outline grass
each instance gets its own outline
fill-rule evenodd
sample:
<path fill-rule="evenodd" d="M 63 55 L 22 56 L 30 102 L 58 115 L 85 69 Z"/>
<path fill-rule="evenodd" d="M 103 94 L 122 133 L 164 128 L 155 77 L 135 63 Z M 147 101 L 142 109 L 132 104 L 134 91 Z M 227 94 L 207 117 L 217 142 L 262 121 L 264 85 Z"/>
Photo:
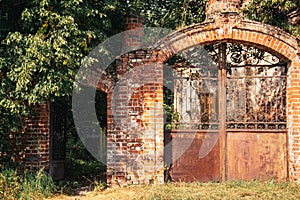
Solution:
<path fill-rule="evenodd" d="M 110 188 L 103 190 L 96 190 L 89 192 L 84 196 L 77 196 L 75 199 L 80 199 L 107 200 L 111 199 L 138 200 L 143 199 L 147 200 L 180 199 L 186 200 L 199 199 L 268 199 L 288 199 L 290 200 L 295 199 L 300 199 L 300 186 L 294 183 L 277 183 L 271 180 L 272 181 L 266 182 L 253 181 L 251 182 L 242 181 L 236 182 L 210 183 L 201 183 L 197 182 L 191 183 L 169 183 L 162 185 L 129 186 L 122 188 Z M 62 195 L 53 197 L 58 200 L 74 199 L 73 197 Z"/>
<path fill-rule="evenodd" d="M 10 200 L 21 199 L 27 200 L 34 199 L 41 199 L 52 195 L 56 188 L 52 180 L 49 175 L 45 173 L 42 169 L 34 173 L 32 173 L 27 171 L 23 172 L 15 170 L 9 169 L 1 169 L 0 174 L 0 199 Z"/>

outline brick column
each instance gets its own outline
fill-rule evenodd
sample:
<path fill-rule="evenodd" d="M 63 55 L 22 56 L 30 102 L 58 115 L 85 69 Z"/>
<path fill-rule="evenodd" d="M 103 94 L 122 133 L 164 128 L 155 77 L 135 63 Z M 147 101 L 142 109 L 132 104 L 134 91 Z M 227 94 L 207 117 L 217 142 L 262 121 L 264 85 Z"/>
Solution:
<path fill-rule="evenodd" d="M 130 50 L 129 51 L 138 49 L 142 48 L 143 43 L 144 29 L 143 31 L 144 25 L 144 19 L 141 17 L 133 14 L 129 14 L 125 16 L 125 26 L 124 28 L 126 32 L 125 31 L 124 41 L 125 39 L 124 50 L 126 51 Z"/>
<path fill-rule="evenodd" d="M 234 13 L 238 14 L 239 10 L 240 12 L 241 4 L 241 0 L 209 0 L 207 4 L 206 11 L 206 20 L 213 20 L 211 19 L 217 20 L 220 16 L 221 13 Z"/>
<path fill-rule="evenodd" d="M 300 89 L 299 84 L 300 86 L 300 76 L 299 72 L 300 68 L 300 58 L 293 60 L 289 69 L 289 76 L 287 88 L 287 108 L 288 138 L 289 170 L 289 179 L 300 183 L 300 116 L 300 95 L 299 93 Z"/>
<path fill-rule="evenodd" d="M 112 186 L 128 184 L 159 183 L 163 183 L 164 179 L 163 150 L 164 147 L 163 136 L 163 64 L 159 63 L 155 53 L 145 50 L 139 50 L 122 55 L 121 62 L 118 62 L 117 70 L 120 78 L 111 92 L 109 92 L 107 97 L 108 101 L 107 163 L 107 183 Z"/>
<path fill-rule="evenodd" d="M 49 169 L 50 161 L 50 103 L 45 103 L 45 104 L 33 106 L 33 110 L 35 115 L 26 120 L 26 125 L 25 136 L 26 140 L 25 161 L 25 167 L 32 169 L 38 169 L 43 168 L 47 170 Z"/>
<path fill-rule="evenodd" d="M 144 31 L 144 19 L 135 15 L 127 15 L 125 21 L 124 49 L 127 53 L 121 56 L 120 60 L 118 60 L 116 69 L 118 76 L 118 80 L 113 89 L 109 92 L 107 97 L 108 103 L 108 119 L 107 142 L 107 183 L 112 186 L 128 184 L 159 183 L 163 183 L 164 178 L 163 151 L 163 78 L 163 67 L 162 63 L 158 63 L 157 55 L 151 51 L 142 50 Z"/>

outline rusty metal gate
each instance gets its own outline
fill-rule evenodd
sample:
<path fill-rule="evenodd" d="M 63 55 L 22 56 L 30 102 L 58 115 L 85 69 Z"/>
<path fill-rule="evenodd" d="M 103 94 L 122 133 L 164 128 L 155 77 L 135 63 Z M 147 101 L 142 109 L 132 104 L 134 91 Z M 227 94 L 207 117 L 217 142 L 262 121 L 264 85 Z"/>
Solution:
<path fill-rule="evenodd" d="M 173 161 L 170 172 L 171 180 L 193 181 L 248 180 L 258 179 L 263 180 L 272 178 L 283 180 L 287 178 L 287 167 L 286 86 L 287 64 L 272 54 L 254 47 L 235 43 L 219 43 L 202 47 L 194 47 L 182 53 L 183 61 L 173 63 L 172 68 L 174 95 L 172 103 L 174 107 L 170 122 L 170 136 L 173 140 L 172 147 Z M 182 144 L 191 141 L 188 148 L 182 153 Z M 205 151 L 202 155 L 203 147 L 207 147 Z M 203 51 L 208 52 L 203 55 Z"/>

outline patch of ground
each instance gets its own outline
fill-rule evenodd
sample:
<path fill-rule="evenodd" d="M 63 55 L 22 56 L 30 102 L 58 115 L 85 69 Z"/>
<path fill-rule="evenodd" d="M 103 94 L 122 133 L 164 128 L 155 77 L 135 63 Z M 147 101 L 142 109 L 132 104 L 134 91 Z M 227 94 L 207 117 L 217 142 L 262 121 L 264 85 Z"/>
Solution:
<path fill-rule="evenodd" d="M 95 191 L 85 192 L 75 196 L 59 195 L 51 198 L 51 199 L 64 200 L 75 200 L 79 199 L 90 200 L 105 200 L 138 200 L 143 199 L 147 200 L 166 199 L 228 199 L 295 199 L 300 199 L 300 186 L 293 183 L 276 183 L 272 181 L 266 182 L 252 181 L 254 182 L 246 182 L 242 181 L 240 182 L 208 183 L 170 183 L 162 185 L 138 186 L 129 186 L 122 188 L 110 188 L 103 190 L 98 190 L 96 186 Z"/>

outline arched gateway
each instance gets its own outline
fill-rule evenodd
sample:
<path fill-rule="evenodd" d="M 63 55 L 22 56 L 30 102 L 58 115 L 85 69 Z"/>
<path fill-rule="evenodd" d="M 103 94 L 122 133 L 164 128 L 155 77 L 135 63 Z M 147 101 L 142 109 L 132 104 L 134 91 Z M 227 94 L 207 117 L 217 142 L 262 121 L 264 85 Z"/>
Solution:
<path fill-rule="evenodd" d="M 273 178 L 281 180 L 300 180 L 300 102 L 300 74 L 300 50 L 296 38 L 275 27 L 252 21 L 243 19 L 238 13 L 241 4 L 239 0 L 223 1 L 210 0 L 207 7 L 207 20 L 203 23 L 193 25 L 179 30 L 167 36 L 152 50 L 138 50 L 122 56 L 117 67 L 120 76 L 124 75 L 124 79 L 119 79 L 118 94 L 114 94 L 108 90 L 108 104 L 107 159 L 107 179 L 109 184 L 163 183 L 165 167 L 164 162 L 164 148 L 167 132 L 171 132 L 170 136 L 174 141 L 171 147 L 165 149 L 174 157 L 180 150 L 182 144 L 192 135 L 193 139 L 191 145 L 173 161 L 169 174 L 173 180 L 190 180 L 211 181 L 243 179 L 249 180 Z M 184 67 L 173 65 L 173 78 L 174 110 L 180 117 L 176 120 L 170 120 L 171 130 L 164 131 L 164 114 L 162 105 L 164 101 L 163 88 L 163 64 L 175 55 L 185 51 L 194 51 L 200 46 L 211 50 L 211 65 L 193 66 L 193 63 Z M 215 143 L 207 155 L 199 156 L 199 151 L 202 145 L 208 145 L 210 141 Z M 113 109 L 121 114 L 118 119 L 114 118 Z M 103 89 L 103 82 L 99 81 L 98 89 Z M 216 90 L 205 92 L 205 87 Z M 165 165 L 171 159 L 165 157 Z M 129 24 L 139 23 L 138 19 Z M 216 138 L 211 140 L 204 140 L 209 137 Z M 130 82 L 126 77 L 129 73 Z M 191 76 L 197 74 L 197 79 Z M 188 99 L 183 103 L 184 98 Z M 184 84 L 189 86 L 184 88 Z"/>
<path fill-rule="evenodd" d="M 156 44 L 155 48 L 137 50 L 123 55 L 116 62 L 117 75 L 114 80 L 99 80 L 97 89 L 107 92 L 107 183 L 113 185 L 119 184 L 164 183 L 166 163 L 168 166 L 168 175 L 174 180 L 185 180 L 216 181 L 238 179 L 263 179 L 272 178 L 300 182 L 300 49 L 296 38 L 275 27 L 244 19 L 239 13 L 239 9 L 243 6 L 239 0 L 209 0 L 207 8 L 207 18 L 205 22 L 187 27 L 171 33 Z M 46 104 L 35 107 L 37 115 L 27 120 L 24 164 L 28 166 L 49 169 L 53 177 L 63 178 L 63 145 L 65 141 L 62 120 L 58 113 L 60 109 Z M 133 29 L 143 26 L 141 18 L 131 18 L 127 23 L 126 30 L 130 30 L 130 35 L 125 34 L 126 46 L 139 47 L 139 37 L 143 35 L 142 29 Z M 177 55 L 198 56 L 202 47 L 208 54 L 204 63 L 191 62 L 179 63 L 172 63 L 170 59 Z M 170 102 L 164 100 L 164 81 L 167 77 L 171 77 L 168 81 L 172 83 L 169 89 L 173 97 Z M 168 124 L 164 124 L 164 104 L 174 104 Z M 165 71 L 163 65 L 167 63 L 171 66 L 169 76 L 164 76 Z M 167 144 L 168 139 L 172 139 L 172 145 Z M 110 83 L 115 83 L 113 90 Z M 98 81 L 90 77 L 92 82 Z"/>

